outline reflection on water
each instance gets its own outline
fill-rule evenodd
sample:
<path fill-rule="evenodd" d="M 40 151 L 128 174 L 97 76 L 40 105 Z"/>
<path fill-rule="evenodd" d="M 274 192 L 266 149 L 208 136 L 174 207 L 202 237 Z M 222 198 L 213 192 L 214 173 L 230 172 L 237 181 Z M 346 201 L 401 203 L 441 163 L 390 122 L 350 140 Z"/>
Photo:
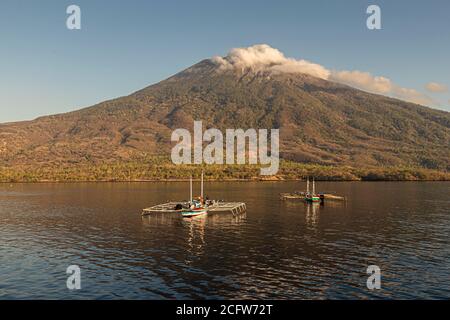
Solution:
<path fill-rule="evenodd" d="M 188 229 L 188 234 L 186 242 L 187 242 L 187 248 L 188 256 L 202 256 L 204 252 L 205 242 L 205 231 L 206 217 L 204 214 L 203 216 L 199 216 L 188 219 L 184 218 L 182 222 L 184 226 Z M 194 262 L 190 260 L 185 260 L 186 265 L 190 265 Z"/>
<path fill-rule="evenodd" d="M 319 213 L 320 203 L 306 203 L 306 223 L 311 227 L 317 226 L 318 225 Z"/>
<path fill-rule="evenodd" d="M 179 214 L 175 213 L 156 213 L 142 217 L 143 223 L 148 225 L 157 226 L 178 225 L 182 227 L 182 231 L 186 233 L 186 252 L 188 257 L 194 256 L 199 257 L 204 254 L 204 249 L 206 244 L 205 233 L 206 228 L 209 227 L 214 228 L 227 227 L 244 223 L 246 216 L 246 212 L 236 215 L 229 213 L 209 213 L 205 215 L 196 216 L 191 218 L 181 218 Z M 185 260 L 186 265 L 190 265 L 193 261 L 189 259 Z"/>
<path fill-rule="evenodd" d="M 299 189 L 302 185 L 294 182 L 262 183 L 207 183 L 209 197 L 247 202 L 247 212 L 240 215 L 214 213 L 187 219 L 175 214 L 157 214 L 141 217 L 141 209 L 157 203 L 185 198 L 186 183 L 20 184 L 0 186 L 0 299 L 36 298 L 157 299 L 201 298 L 298 299 L 354 298 L 449 298 L 450 242 L 449 183 L 317 183 L 320 190 L 333 190 L 348 197 L 349 201 L 306 204 L 300 201 L 280 201 L 277 194 Z M 82 272 L 82 290 L 75 292 L 66 290 L 66 268 L 73 264 L 80 265 Z M 382 273 L 382 291 L 369 291 L 366 287 L 366 267 L 372 264 L 380 266 Z"/>

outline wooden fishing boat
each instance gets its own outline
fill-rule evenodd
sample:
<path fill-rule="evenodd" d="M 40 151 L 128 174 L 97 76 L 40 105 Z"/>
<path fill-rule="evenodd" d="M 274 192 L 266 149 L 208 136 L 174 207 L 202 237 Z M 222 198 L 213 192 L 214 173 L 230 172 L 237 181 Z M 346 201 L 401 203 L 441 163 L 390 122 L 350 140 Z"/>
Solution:
<path fill-rule="evenodd" d="M 201 196 L 198 197 L 198 199 L 193 199 L 192 194 L 192 175 L 190 178 L 190 200 L 188 204 L 188 208 L 183 208 L 180 212 L 183 218 L 184 217 L 189 218 L 201 215 L 203 215 L 207 214 L 207 209 L 209 205 L 207 201 L 206 203 L 203 197 L 203 172 L 202 170 L 201 179 Z"/>
<path fill-rule="evenodd" d="M 304 198 L 305 201 L 308 202 L 320 202 L 321 200 L 320 196 L 315 193 L 315 182 L 313 177 L 312 186 L 312 192 L 309 191 L 309 176 L 307 179 L 307 192 Z"/>
<path fill-rule="evenodd" d="M 193 217 L 201 215 L 207 214 L 207 207 L 204 206 L 200 201 L 194 200 L 193 200 L 191 204 L 191 207 L 187 209 L 182 209 L 181 211 L 181 215 L 184 217 Z"/>
<path fill-rule="evenodd" d="M 307 194 L 304 198 L 305 201 L 310 202 L 320 202 L 321 200 L 320 196 L 312 194 Z"/>
<path fill-rule="evenodd" d="M 283 200 L 305 200 L 307 193 L 305 192 L 294 192 L 292 193 L 280 193 L 280 199 Z M 323 201 L 327 200 L 328 201 L 346 201 L 346 198 L 342 196 L 338 196 L 330 193 L 318 193 L 319 198 Z"/>

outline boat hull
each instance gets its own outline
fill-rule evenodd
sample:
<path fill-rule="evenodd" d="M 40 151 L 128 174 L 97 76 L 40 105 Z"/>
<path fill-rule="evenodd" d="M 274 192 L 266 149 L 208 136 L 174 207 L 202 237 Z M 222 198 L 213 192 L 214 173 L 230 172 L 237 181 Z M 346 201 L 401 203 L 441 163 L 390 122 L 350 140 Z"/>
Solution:
<path fill-rule="evenodd" d="M 319 202 L 321 201 L 320 198 L 321 197 L 305 197 L 305 201 L 310 202 Z"/>
<path fill-rule="evenodd" d="M 181 215 L 184 217 L 193 217 L 201 215 L 207 214 L 207 210 L 205 209 L 201 209 L 203 210 L 194 210 L 181 212 Z"/>

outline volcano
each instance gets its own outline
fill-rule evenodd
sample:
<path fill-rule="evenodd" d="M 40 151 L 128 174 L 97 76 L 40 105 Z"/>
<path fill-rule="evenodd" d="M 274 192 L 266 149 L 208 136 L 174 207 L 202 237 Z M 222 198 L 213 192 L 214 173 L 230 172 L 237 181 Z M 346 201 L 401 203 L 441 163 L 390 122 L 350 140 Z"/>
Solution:
<path fill-rule="evenodd" d="M 206 128 L 213 127 L 224 131 L 228 128 L 280 129 L 280 155 L 282 159 L 305 163 L 359 167 L 411 166 L 446 171 L 450 171 L 450 113 L 380 95 L 370 93 L 342 84 L 330 81 L 304 73 L 291 73 L 241 68 L 225 69 L 213 59 L 206 59 L 167 79 L 124 97 L 107 101 L 73 112 L 43 117 L 30 121 L 4 124 L 0 125 L 0 167 L 27 166 L 31 167 L 75 165 L 85 163 L 101 163 L 127 161 L 153 155 L 169 155 L 173 144 L 170 140 L 172 131 L 178 128 L 192 129 L 194 120 L 202 120 Z"/>

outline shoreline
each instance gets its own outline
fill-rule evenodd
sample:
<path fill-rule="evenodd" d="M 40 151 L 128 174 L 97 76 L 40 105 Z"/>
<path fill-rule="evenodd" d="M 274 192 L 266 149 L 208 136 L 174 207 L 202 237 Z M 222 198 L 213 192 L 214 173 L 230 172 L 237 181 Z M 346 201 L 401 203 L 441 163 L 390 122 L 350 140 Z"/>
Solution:
<path fill-rule="evenodd" d="M 189 182 L 189 179 L 155 179 L 147 180 L 144 179 L 140 180 L 66 180 L 68 181 L 60 180 L 51 180 L 29 181 L 16 181 L 12 182 L 0 181 L 0 185 L 13 184 L 46 184 L 44 183 L 58 184 L 93 183 L 147 183 L 151 182 L 168 183 Z M 268 179 L 226 179 L 222 180 L 203 180 L 206 182 L 218 182 L 223 183 L 234 182 L 249 183 L 247 182 L 270 183 L 295 182 L 306 182 L 306 180 L 300 179 L 276 179 L 272 180 Z M 386 179 L 370 180 L 366 179 L 356 180 L 346 180 L 316 179 L 315 182 L 450 182 L 450 180 L 425 180 L 390 180 Z M 200 179 L 194 179 L 193 182 L 200 182 Z"/>
<path fill-rule="evenodd" d="M 178 166 L 168 162 L 164 159 L 149 159 L 144 161 L 109 163 L 98 164 L 98 163 L 59 166 L 51 165 L 45 165 L 38 167 L 32 165 L 26 166 L 0 166 L 0 183 L 45 183 L 52 182 L 57 183 L 80 182 L 187 182 L 191 174 L 198 182 L 202 169 L 206 172 L 205 181 L 226 182 L 257 182 L 292 181 L 305 181 L 307 176 L 314 177 L 316 181 L 450 181 L 450 172 L 424 168 L 400 166 L 396 167 L 369 167 L 329 166 L 281 161 L 278 173 L 270 176 L 262 176 L 259 171 L 260 167 L 251 165 L 207 166 L 182 165 Z"/>

